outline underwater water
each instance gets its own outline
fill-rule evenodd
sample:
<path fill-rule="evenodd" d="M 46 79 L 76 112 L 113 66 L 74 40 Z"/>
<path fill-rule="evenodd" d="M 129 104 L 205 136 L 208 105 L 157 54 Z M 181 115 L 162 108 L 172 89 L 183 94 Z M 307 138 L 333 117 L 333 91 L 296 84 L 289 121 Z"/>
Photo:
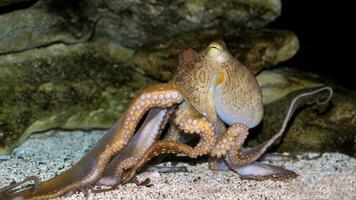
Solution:
<path fill-rule="evenodd" d="M 242 0 L 212 1 L 152 1 L 108 0 L 90 1 L 0 0 L 0 199 L 51 199 L 267 199 L 356 199 L 356 91 L 349 65 L 344 63 L 348 57 L 339 45 L 346 38 L 333 33 L 335 20 L 325 8 L 316 16 L 314 10 L 320 6 L 301 1 L 293 2 L 277 0 L 258 1 Z M 28 177 L 33 177 L 16 187 Z M 41 183 L 37 185 L 35 176 Z"/>

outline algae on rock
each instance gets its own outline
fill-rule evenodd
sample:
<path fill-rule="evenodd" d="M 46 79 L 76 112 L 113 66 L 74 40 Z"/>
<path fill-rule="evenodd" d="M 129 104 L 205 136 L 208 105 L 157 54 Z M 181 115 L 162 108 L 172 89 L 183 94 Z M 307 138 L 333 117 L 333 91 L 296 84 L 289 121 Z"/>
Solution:
<path fill-rule="evenodd" d="M 129 68 L 128 64 L 133 54 L 132 50 L 110 44 L 100 43 L 84 43 L 70 46 L 60 44 L 16 54 L 1 56 L 0 65 L 0 154 L 5 154 L 28 137 L 29 134 L 54 128 L 67 129 L 109 128 L 124 110 L 129 99 L 133 97 L 135 91 L 142 88 L 155 83 L 155 82 L 134 72 Z"/>
<path fill-rule="evenodd" d="M 73 44 L 87 41 L 91 36 L 94 30 L 95 21 L 96 21 L 98 17 L 94 9 L 87 6 L 84 2 L 78 1 L 74 1 L 71 3 L 61 3 L 60 1 L 51 0 L 47 1 L 39 1 L 29 8 L 17 10 L 1 15 L 0 16 L 0 55 L 14 52 L 18 52 L 31 49 L 33 48 L 47 46 L 56 43 Z"/>

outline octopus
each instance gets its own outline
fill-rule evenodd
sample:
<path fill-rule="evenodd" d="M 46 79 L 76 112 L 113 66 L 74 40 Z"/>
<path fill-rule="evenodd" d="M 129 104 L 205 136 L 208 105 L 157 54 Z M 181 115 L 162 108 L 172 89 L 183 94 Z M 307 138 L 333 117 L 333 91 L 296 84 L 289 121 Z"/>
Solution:
<path fill-rule="evenodd" d="M 143 166 L 154 157 L 170 154 L 183 154 L 191 158 L 195 158 L 205 155 L 209 156 L 209 170 L 231 170 L 237 173 L 241 178 L 259 180 L 271 179 L 276 180 L 285 180 L 297 177 L 295 172 L 276 166 L 261 163 L 260 160 L 267 150 L 285 131 L 287 124 L 301 99 L 307 96 L 313 96 L 324 91 L 328 91 L 329 95 L 325 101 L 316 100 L 319 105 L 328 102 L 332 95 L 332 89 L 328 87 L 323 87 L 310 92 L 300 94 L 292 101 L 281 128 L 272 138 L 254 147 L 243 147 L 250 129 L 256 127 L 262 120 L 264 112 L 261 90 L 254 75 L 241 63 L 230 54 L 224 42 L 219 40 L 211 43 L 199 53 L 191 49 L 186 49 L 178 56 L 179 66 L 175 75 L 171 81 L 146 88 L 132 100 L 124 114 L 106 134 L 94 145 L 88 153 L 73 166 L 58 176 L 40 183 L 37 177 L 31 176 L 21 182 L 10 185 L 0 189 L 0 199 L 48 199 L 71 194 L 75 191 L 93 189 L 97 186 L 106 186 L 111 189 L 132 181 Z M 32 180 L 34 184 L 20 188 L 18 187 Z M 193 147 L 187 143 L 195 140 L 197 144 Z"/>

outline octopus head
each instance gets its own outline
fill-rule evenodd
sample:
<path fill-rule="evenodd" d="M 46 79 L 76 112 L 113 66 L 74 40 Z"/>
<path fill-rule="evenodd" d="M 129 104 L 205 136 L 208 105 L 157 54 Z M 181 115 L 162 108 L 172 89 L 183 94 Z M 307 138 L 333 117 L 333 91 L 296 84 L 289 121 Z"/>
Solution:
<path fill-rule="evenodd" d="M 218 87 L 219 85 L 226 84 L 226 71 L 230 68 L 235 66 L 233 64 L 235 59 L 233 57 L 230 53 L 226 46 L 224 42 L 220 40 L 218 40 L 211 43 L 202 51 L 200 56 L 203 62 L 205 67 L 210 71 L 210 78 L 213 82 L 214 87 Z"/>
<path fill-rule="evenodd" d="M 203 65 L 209 73 L 210 84 L 209 85 L 211 89 L 210 94 L 214 99 L 213 104 L 218 115 L 225 123 L 230 125 L 238 123 L 246 126 L 250 128 L 255 126 L 260 122 L 263 115 L 262 95 L 257 82 L 253 74 L 241 63 L 235 58 L 231 54 L 223 41 L 219 40 L 211 43 L 201 52 L 201 57 Z"/>
<path fill-rule="evenodd" d="M 202 52 L 205 59 L 213 64 L 222 64 L 228 60 L 232 57 L 226 46 L 224 42 L 220 40 L 218 40 L 209 44 L 207 48 Z"/>
<path fill-rule="evenodd" d="M 230 53 L 223 41 L 218 40 L 211 43 L 198 54 L 191 50 L 183 56 L 185 61 L 185 66 L 181 72 L 177 76 L 177 81 L 189 91 L 189 98 L 188 102 L 211 121 L 215 122 L 217 117 L 220 117 L 225 123 L 230 125 L 238 123 L 243 124 L 250 128 L 256 126 L 262 118 L 263 112 L 262 95 L 256 79 L 252 73 Z M 188 55 L 196 55 L 194 56 L 186 56 Z"/>

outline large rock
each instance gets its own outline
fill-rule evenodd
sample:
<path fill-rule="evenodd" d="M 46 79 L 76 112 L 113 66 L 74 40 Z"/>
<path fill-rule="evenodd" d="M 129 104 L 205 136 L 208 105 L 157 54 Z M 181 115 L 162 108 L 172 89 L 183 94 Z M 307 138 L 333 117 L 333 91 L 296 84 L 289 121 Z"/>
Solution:
<path fill-rule="evenodd" d="M 14 4 L 18 4 L 20 3 L 32 1 L 30 0 L 0 0 L 0 7 L 6 6 Z"/>
<path fill-rule="evenodd" d="M 18 10 L 0 16 L 0 55 L 2 54 L 22 51 L 38 47 L 46 46 L 55 43 L 63 43 L 70 44 L 82 42 L 87 40 L 91 37 L 94 27 L 94 23 L 97 18 L 95 10 L 87 5 L 88 2 L 76 1 L 71 1 L 71 3 L 63 3 L 59 1 L 50 0 L 52 1 L 38 2 L 30 8 Z"/>
<path fill-rule="evenodd" d="M 322 81 L 320 77 L 315 74 L 311 74 L 305 73 L 299 71 L 293 70 L 290 68 L 282 68 L 284 69 L 266 70 L 257 76 L 258 82 L 262 90 L 263 96 L 263 103 L 268 104 L 278 100 L 286 96 L 290 93 L 300 90 L 310 88 L 320 87 L 326 84 L 331 84 Z M 328 80 L 333 85 L 337 85 L 329 80 Z"/>
<path fill-rule="evenodd" d="M 131 71 L 128 64 L 133 54 L 131 50 L 110 44 L 92 44 L 84 43 L 71 46 L 60 44 L 16 54 L 0 56 L 0 154 L 5 154 L 25 140 L 29 134 L 55 128 L 66 129 L 109 128 L 125 109 L 129 99 L 133 97 L 135 91 L 154 83 L 149 79 Z"/>
<path fill-rule="evenodd" d="M 220 38 L 225 41 L 231 53 L 238 59 L 248 67 L 256 74 L 264 68 L 273 66 L 292 57 L 299 50 L 299 44 L 297 36 L 293 33 L 289 31 L 265 29 L 225 29 L 221 27 L 212 28 L 186 33 L 158 42 L 146 45 L 137 51 L 133 61 L 136 68 L 142 74 L 147 75 L 159 80 L 169 80 L 176 69 L 178 62 L 177 58 L 182 49 L 189 47 L 199 51 L 206 47 L 211 41 Z"/>
<path fill-rule="evenodd" d="M 177 1 L 135 0 L 105 0 L 105 6 L 112 12 L 107 12 L 107 10 L 100 10 L 101 17 L 98 22 L 96 31 L 94 35 L 94 39 L 109 39 L 131 47 L 137 47 L 147 43 L 161 40 L 183 32 L 220 25 L 227 27 L 249 27 L 256 28 L 261 27 L 274 20 L 281 12 L 281 4 L 280 0 L 227 0 L 223 1 L 209 0 L 183 0 Z"/>
<path fill-rule="evenodd" d="M 76 1 L 40 0 L 28 8 L 22 8 L 20 5 L 18 11 L 13 4 L 13 11 L 0 15 L 0 55 L 6 53 L 17 52 L 58 43 L 72 44 L 89 40 L 100 41 L 109 41 L 135 49 L 145 44 L 163 39 L 183 32 L 220 25 L 226 27 L 261 27 L 275 19 L 281 12 L 281 0 L 234 0 L 222 1 L 208 0 L 158 1 L 152 0 L 148 1 L 138 0 L 88 0 Z M 0 6 L 21 1 L 0 1 Z"/>
<path fill-rule="evenodd" d="M 259 82 L 261 85 L 266 105 L 265 113 L 262 124 L 253 133 L 256 138 L 249 143 L 252 145 L 265 141 L 278 131 L 285 116 L 290 103 L 295 96 L 302 92 L 315 88 L 327 85 L 331 86 L 334 90 L 333 98 L 329 104 L 322 106 L 316 105 L 312 98 L 302 104 L 292 119 L 283 139 L 273 150 L 298 152 L 303 151 L 332 152 L 336 151 L 356 156 L 356 148 L 355 144 L 356 138 L 356 92 L 341 87 L 329 80 L 314 74 L 305 73 L 294 70 L 283 68 L 284 69 L 267 70 L 261 73 L 258 77 Z M 308 104 L 313 106 L 304 106 Z"/>

